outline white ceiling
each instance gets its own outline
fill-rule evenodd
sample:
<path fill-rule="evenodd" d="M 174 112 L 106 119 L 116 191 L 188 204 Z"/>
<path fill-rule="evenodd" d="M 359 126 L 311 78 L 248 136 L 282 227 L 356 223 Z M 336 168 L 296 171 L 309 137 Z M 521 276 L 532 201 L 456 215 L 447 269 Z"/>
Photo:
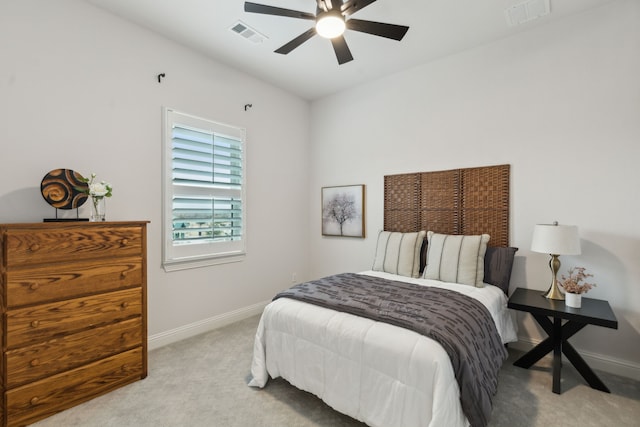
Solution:
<path fill-rule="evenodd" d="M 409 31 L 401 42 L 352 31 L 345 32 L 345 38 L 354 57 L 354 61 L 338 66 L 330 41 L 316 36 L 287 55 L 277 54 L 273 51 L 311 27 L 312 21 L 250 13 L 244 13 L 244 0 L 84 0 L 189 47 L 221 62 L 310 100 L 317 99 L 340 90 L 505 37 L 617 0 L 551 0 L 551 14 L 514 27 L 508 26 L 504 10 L 523 0 L 379 0 L 351 16 L 355 18 L 410 26 Z M 316 0 L 251 0 L 257 3 L 313 13 L 316 7 Z M 229 30 L 239 19 L 268 37 L 263 43 L 255 44 Z"/>

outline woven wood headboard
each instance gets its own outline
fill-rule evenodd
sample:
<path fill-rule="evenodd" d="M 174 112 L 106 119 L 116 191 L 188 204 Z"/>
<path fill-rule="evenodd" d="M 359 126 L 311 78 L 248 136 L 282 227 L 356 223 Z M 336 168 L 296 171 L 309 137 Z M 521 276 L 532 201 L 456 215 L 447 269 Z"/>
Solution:
<path fill-rule="evenodd" d="M 510 165 L 505 165 L 394 175 L 384 176 L 384 230 L 391 231 L 409 232 L 423 230 L 446 234 L 479 234 L 486 233 L 491 236 L 488 246 L 509 246 L 509 211 Z"/>

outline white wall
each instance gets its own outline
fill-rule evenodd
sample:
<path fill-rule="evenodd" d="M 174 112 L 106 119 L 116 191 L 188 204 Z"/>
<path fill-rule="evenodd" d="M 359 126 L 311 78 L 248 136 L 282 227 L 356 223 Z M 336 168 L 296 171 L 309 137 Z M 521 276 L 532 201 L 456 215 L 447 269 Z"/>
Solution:
<path fill-rule="evenodd" d="M 371 268 L 376 235 L 383 222 L 383 175 L 388 174 L 437 170 L 507 163 L 511 165 L 511 244 L 520 248 L 511 286 L 545 290 L 550 282 L 548 256 L 529 251 L 534 224 L 555 221 L 579 226 L 582 242 L 582 255 L 561 257 L 563 273 L 569 266 L 585 266 L 599 286 L 587 296 L 610 301 L 619 321 L 619 330 L 590 326 L 570 340 L 585 354 L 640 375 L 640 228 L 638 224 L 640 167 L 640 2 L 623 0 L 586 13 L 331 96 L 312 104 L 311 250 L 312 276 Z M 363 240 L 320 237 L 319 187 L 348 184 L 366 184 L 367 238 Z M 520 336 L 527 341 L 538 341 L 545 336 L 528 315 L 520 315 Z"/>
<path fill-rule="evenodd" d="M 266 301 L 291 282 L 291 273 L 296 272 L 302 280 L 308 273 L 306 234 L 286 231 L 309 229 L 309 209 L 307 204 L 308 178 L 309 103 L 188 50 L 79 0 L 2 0 L 0 8 L 0 222 L 38 222 L 55 214 L 40 194 L 39 183 L 46 173 L 55 168 L 71 168 L 87 176 L 93 171 L 114 186 L 114 196 L 107 200 L 107 220 L 149 220 L 148 246 L 149 335 L 163 334 Z M 161 109 L 162 105 L 247 129 L 247 158 L 248 254 L 244 262 L 170 273 L 161 270 Z M 273 168 L 286 152 L 287 168 Z M 167 76 L 159 85 L 156 75 L 163 72 Z M 87 217 L 88 204 L 80 211 Z M 254 105 L 247 111 L 243 110 L 246 103 Z"/>

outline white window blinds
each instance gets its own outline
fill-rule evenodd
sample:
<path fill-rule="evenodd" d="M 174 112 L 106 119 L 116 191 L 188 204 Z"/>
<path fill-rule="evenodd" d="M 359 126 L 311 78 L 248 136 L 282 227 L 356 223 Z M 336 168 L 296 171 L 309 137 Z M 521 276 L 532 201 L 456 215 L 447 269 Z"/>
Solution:
<path fill-rule="evenodd" d="M 201 265 L 204 259 L 226 257 L 244 254 L 245 211 L 243 199 L 244 189 L 244 130 L 166 109 L 165 120 L 165 250 L 164 264 L 198 261 Z"/>

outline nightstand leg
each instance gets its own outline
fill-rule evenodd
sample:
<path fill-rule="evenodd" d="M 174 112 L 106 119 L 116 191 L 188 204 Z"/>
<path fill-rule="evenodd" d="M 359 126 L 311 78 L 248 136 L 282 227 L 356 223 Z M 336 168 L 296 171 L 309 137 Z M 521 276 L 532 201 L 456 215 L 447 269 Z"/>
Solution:
<path fill-rule="evenodd" d="M 562 327 L 562 352 L 592 388 L 609 393 L 610 391 L 602 381 L 595 373 L 567 340 L 576 333 L 585 327 L 587 325 L 569 321 Z"/>
<path fill-rule="evenodd" d="M 563 345 L 562 350 L 566 357 L 592 388 L 605 392 L 610 393 L 610 390 L 587 364 L 584 360 L 567 341 Z"/>
<path fill-rule="evenodd" d="M 545 316 L 533 315 L 539 325 L 544 329 L 548 336 L 548 337 L 527 353 L 517 360 L 513 365 L 527 369 L 528 369 L 539 360 L 554 349 L 554 328 L 553 324 L 549 318 Z"/>
<path fill-rule="evenodd" d="M 561 375 L 562 353 L 562 320 L 559 318 L 554 318 L 553 329 L 553 335 L 552 333 L 553 341 L 553 386 L 552 391 L 557 394 L 561 394 Z"/>

